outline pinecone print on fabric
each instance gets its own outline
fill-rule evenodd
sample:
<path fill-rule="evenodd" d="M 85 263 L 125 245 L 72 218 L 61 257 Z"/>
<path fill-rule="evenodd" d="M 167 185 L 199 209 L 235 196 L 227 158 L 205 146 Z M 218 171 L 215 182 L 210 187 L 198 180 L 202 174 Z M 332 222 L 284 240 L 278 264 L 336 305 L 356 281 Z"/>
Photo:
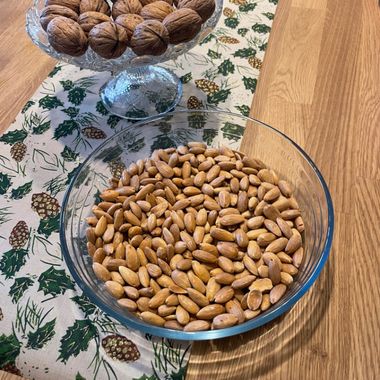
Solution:
<path fill-rule="evenodd" d="M 247 0 L 229 0 L 230 3 L 237 5 L 243 5 L 247 4 Z"/>
<path fill-rule="evenodd" d="M 11 156 L 15 161 L 20 162 L 24 159 L 27 150 L 27 146 L 23 143 L 21 142 L 17 142 L 11 147 L 10 152 Z"/>
<path fill-rule="evenodd" d="M 20 249 L 27 243 L 30 234 L 29 229 L 25 221 L 19 221 L 12 230 L 10 235 L 9 238 L 9 243 L 12 247 L 14 249 Z"/>
<path fill-rule="evenodd" d="M 262 61 L 260 59 L 253 56 L 252 56 L 248 58 L 248 62 L 250 65 L 252 67 L 256 69 L 260 70 L 262 66 Z"/>
<path fill-rule="evenodd" d="M 33 210 L 37 212 L 41 219 L 47 219 L 56 216 L 60 210 L 60 206 L 58 200 L 52 197 L 48 194 L 43 192 L 44 193 L 37 193 L 32 195 L 32 202 L 31 206 Z"/>
<path fill-rule="evenodd" d="M 95 127 L 86 127 L 81 130 L 81 131 L 83 135 L 89 139 L 104 139 L 108 136 L 100 129 Z"/>
<path fill-rule="evenodd" d="M 205 79 L 198 79 L 200 80 L 195 80 L 196 87 L 203 91 L 204 92 L 209 95 L 218 92 L 220 88 L 219 87 L 215 82 Z"/>
<path fill-rule="evenodd" d="M 199 109 L 203 108 L 203 104 L 201 100 L 195 96 L 190 96 L 188 99 L 187 104 L 187 108 L 190 109 Z"/>
<path fill-rule="evenodd" d="M 218 38 L 218 41 L 223 43 L 226 44 L 238 44 L 240 41 L 237 39 L 233 37 L 223 36 L 222 36 Z"/>
<path fill-rule="evenodd" d="M 227 17 L 234 17 L 236 13 L 235 11 L 230 8 L 227 7 L 223 9 L 223 15 Z"/>
<path fill-rule="evenodd" d="M 122 173 L 126 166 L 125 165 L 120 159 L 115 160 L 111 161 L 108 164 L 109 167 L 113 177 L 120 178 Z"/>
<path fill-rule="evenodd" d="M 22 374 L 20 370 L 16 367 L 15 363 L 9 363 L 0 368 L 0 370 L 13 374 L 18 376 L 22 376 Z"/>
<path fill-rule="evenodd" d="M 114 334 L 116 335 L 110 335 L 102 339 L 102 346 L 108 356 L 115 360 L 126 362 L 137 361 L 140 357 L 140 353 L 136 345 L 130 340 L 123 336 Z"/>

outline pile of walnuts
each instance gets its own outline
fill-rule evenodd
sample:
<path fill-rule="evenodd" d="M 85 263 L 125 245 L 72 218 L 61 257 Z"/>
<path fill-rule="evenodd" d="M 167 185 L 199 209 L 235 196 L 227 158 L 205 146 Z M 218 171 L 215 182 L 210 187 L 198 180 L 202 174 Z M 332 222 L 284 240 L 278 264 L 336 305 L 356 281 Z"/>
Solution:
<path fill-rule="evenodd" d="M 169 44 L 177 44 L 190 41 L 198 34 L 203 23 L 210 18 L 215 9 L 215 0 L 113 0 L 109 2 L 105 0 L 46 0 L 45 7 L 41 12 L 40 21 L 43 28 L 47 33 L 49 43 L 58 52 L 74 56 L 82 56 L 89 47 L 100 56 L 107 59 L 115 59 L 122 55 L 129 46 L 136 55 L 160 55 L 165 52 Z"/>

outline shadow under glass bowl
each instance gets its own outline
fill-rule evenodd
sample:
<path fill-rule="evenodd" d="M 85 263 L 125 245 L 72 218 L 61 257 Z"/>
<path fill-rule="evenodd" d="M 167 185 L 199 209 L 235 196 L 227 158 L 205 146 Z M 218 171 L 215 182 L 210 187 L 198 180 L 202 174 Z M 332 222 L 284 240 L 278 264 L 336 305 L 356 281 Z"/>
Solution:
<path fill-rule="evenodd" d="M 153 335 L 183 340 L 203 340 L 214 339 L 236 335 L 256 328 L 278 317 L 294 305 L 311 286 L 317 278 L 328 256 L 332 243 L 334 220 L 332 201 L 326 184 L 320 172 L 303 150 L 285 135 L 271 127 L 256 120 L 222 111 L 177 111 L 156 119 L 129 125 L 106 141 L 90 155 L 80 168 L 73 179 L 65 195 L 62 208 L 60 237 L 64 258 L 72 275 L 82 290 L 96 305 L 123 324 Z M 154 149 L 176 146 L 192 141 L 202 141 L 213 147 L 225 145 L 233 149 L 239 150 L 242 135 L 246 127 L 250 129 L 251 140 L 249 149 L 253 157 L 259 158 L 268 166 L 276 170 L 280 178 L 290 181 L 295 187 L 294 195 L 299 204 L 305 224 L 304 246 L 305 250 L 304 260 L 294 281 L 283 298 L 269 309 L 251 320 L 239 325 L 225 329 L 196 332 L 177 331 L 151 325 L 141 320 L 129 312 L 119 307 L 115 299 L 108 294 L 103 283 L 96 278 L 92 269 L 92 258 L 87 254 L 85 232 L 87 227 L 85 218 L 91 215 L 91 208 L 97 199 L 100 191 L 107 187 L 107 181 L 111 174 L 109 161 L 121 160 L 127 165 L 134 161 L 148 157 Z"/>
<path fill-rule="evenodd" d="M 173 109 L 178 103 L 182 95 L 182 84 L 178 77 L 171 71 L 162 67 L 155 67 L 154 65 L 175 59 L 196 46 L 207 36 L 211 33 L 219 21 L 223 7 L 223 0 L 215 0 L 215 10 L 212 16 L 202 24 L 200 32 L 190 41 L 174 45 L 169 43 L 167 50 L 161 55 L 157 56 L 148 55 L 138 56 L 128 47 L 122 55 L 115 59 L 106 59 L 99 56 L 89 47 L 83 56 L 75 57 L 57 51 L 50 45 L 47 34 L 40 24 L 40 14 L 45 5 L 45 0 L 33 0 L 33 5 L 28 11 L 26 17 L 26 29 L 33 43 L 46 53 L 56 59 L 84 68 L 96 71 L 110 71 L 114 76 L 100 88 L 100 96 L 106 108 L 112 113 L 120 117 L 132 120 L 141 120 L 164 114 Z"/>

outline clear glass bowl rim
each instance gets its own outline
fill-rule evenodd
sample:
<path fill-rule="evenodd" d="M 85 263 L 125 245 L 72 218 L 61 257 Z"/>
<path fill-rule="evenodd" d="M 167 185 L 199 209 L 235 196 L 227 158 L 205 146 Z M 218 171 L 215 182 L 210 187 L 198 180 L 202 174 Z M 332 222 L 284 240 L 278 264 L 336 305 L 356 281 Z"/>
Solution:
<path fill-rule="evenodd" d="M 87 163 L 112 140 L 123 134 L 124 129 L 109 138 L 105 141 L 88 156 L 84 161 L 74 177 L 65 193 L 62 205 L 62 211 L 60 221 L 60 241 L 64 258 L 70 272 L 78 285 L 89 299 L 97 306 L 104 311 L 111 317 L 128 327 L 150 334 L 173 339 L 189 341 L 207 340 L 223 338 L 243 333 L 261 326 L 275 319 L 295 305 L 298 301 L 310 288 L 318 277 L 329 255 L 332 245 L 334 226 L 334 213 L 332 199 L 327 185 L 321 173 L 312 160 L 301 147 L 283 133 L 267 124 L 256 119 L 227 111 L 215 110 L 179 110 L 168 113 L 163 116 L 150 118 L 133 124 L 133 126 L 137 128 L 145 124 L 161 120 L 168 117 L 186 113 L 191 114 L 201 113 L 216 114 L 223 114 L 229 117 L 235 117 L 243 120 L 253 122 L 261 126 L 270 130 L 283 138 L 293 146 L 311 167 L 319 180 L 324 192 L 328 211 L 327 233 L 322 252 L 317 263 L 307 279 L 296 293 L 280 307 L 250 320 L 239 325 L 223 329 L 193 332 L 178 331 L 152 325 L 147 325 L 142 321 L 130 319 L 126 316 L 117 313 L 113 310 L 95 294 L 92 290 L 81 278 L 77 271 L 68 251 L 64 226 L 66 217 L 66 207 L 73 187 L 78 177 Z"/>

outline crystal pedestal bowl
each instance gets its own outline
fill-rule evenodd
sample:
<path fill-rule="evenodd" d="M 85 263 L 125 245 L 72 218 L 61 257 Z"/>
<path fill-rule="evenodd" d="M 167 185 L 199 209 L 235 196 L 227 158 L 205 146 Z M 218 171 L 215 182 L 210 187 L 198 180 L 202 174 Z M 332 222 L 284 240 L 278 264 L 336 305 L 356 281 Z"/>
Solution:
<path fill-rule="evenodd" d="M 97 71 L 108 71 L 112 73 L 112 78 L 100 88 L 100 96 L 106 108 L 115 115 L 132 120 L 140 120 L 166 113 L 177 105 L 182 95 L 182 85 L 178 77 L 169 70 L 155 65 L 166 61 L 175 59 L 200 43 L 215 27 L 221 15 L 224 0 L 216 0 L 216 7 L 213 14 L 202 26 L 201 30 L 191 41 L 174 45 L 169 45 L 165 53 L 159 56 L 144 55 L 138 57 L 129 47 L 118 59 L 104 59 L 97 54 L 89 47 L 84 55 L 76 57 L 57 52 L 49 43 L 46 33 L 40 23 L 40 14 L 45 5 L 45 0 L 34 0 L 33 6 L 28 10 L 26 27 L 28 33 L 34 44 L 54 58 L 80 67 Z"/>

